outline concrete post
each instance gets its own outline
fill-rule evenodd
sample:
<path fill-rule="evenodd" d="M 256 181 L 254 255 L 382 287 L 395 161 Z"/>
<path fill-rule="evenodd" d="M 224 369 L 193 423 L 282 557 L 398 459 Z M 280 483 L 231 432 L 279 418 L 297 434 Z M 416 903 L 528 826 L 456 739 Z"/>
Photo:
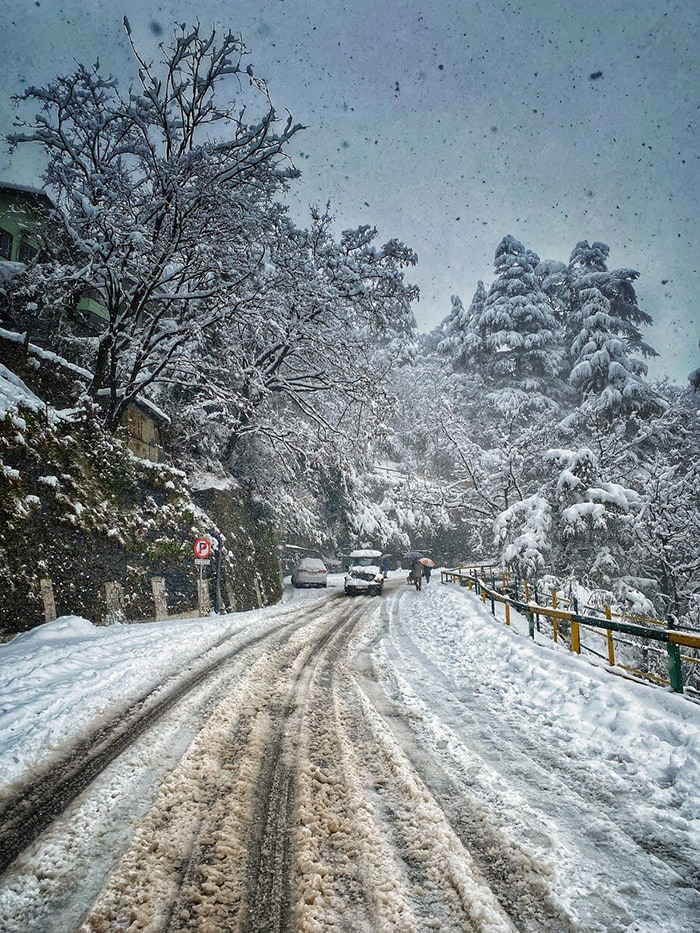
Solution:
<path fill-rule="evenodd" d="M 103 621 L 107 625 L 115 622 L 124 620 L 123 599 L 124 590 L 122 584 L 118 582 L 108 582 L 104 584 L 105 610 L 105 615 Z"/>
<path fill-rule="evenodd" d="M 40 591 L 44 606 L 44 613 L 45 621 L 48 622 L 55 620 L 57 617 L 52 581 L 47 578 L 40 579 Z"/>
<path fill-rule="evenodd" d="M 235 612 L 237 607 L 237 602 L 235 594 L 227 575 L 225 578 L 225 585 L 228 603 L 229 611 Z"/>
<path fill-rule="evenodd" d="M 156 621 L 166 620 L 168 618 L 167 595 L 164 577 L 160 576 L 151 578 L 151 586 L 154 600 L 155 612 L 155 617 Z"/>

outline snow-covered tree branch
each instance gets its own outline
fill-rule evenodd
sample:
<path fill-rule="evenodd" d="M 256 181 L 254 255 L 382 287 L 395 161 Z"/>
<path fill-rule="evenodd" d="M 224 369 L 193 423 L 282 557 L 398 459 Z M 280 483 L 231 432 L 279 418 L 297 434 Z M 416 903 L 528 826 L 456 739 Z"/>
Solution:
<path fill-rule="evenodd" d="M 128 22 L 126 28 L 138 65 L 138 84 L 122 96 L 115 78 L 101 74 L 99 63 L 58 78 L 44 88 L 30 87 L 20 99 L 40 103 L 42 112 L 9 139 L 12 145 L 39 143 L 49 159 L 45 179 L 62 218 L 80 279 L 107 311 L 108 327 L 100 338 L 94 363 L 93 396 L 108 394 L 105 424 L 114 429 L 126 404 L 179 365 L 181 356 L 202 331 L 217 325 L 226 294 L 261 267 L 270 205 L 297 173 L 285 151 L 301 126 L 287 119 L 280 126 L 265 83 L 242 66 L 247 50 L 240 39 L 231 34 L 203 33 L 199 26 L 177 28 L 170 45 L 161 46 L 163 58 L 158 67 L 146 62 L 137 51 Z M 246 96 L 263 109 L 255 123 L 246 120 Z M 223 97 L 233 81 L 236 101 Z"/>

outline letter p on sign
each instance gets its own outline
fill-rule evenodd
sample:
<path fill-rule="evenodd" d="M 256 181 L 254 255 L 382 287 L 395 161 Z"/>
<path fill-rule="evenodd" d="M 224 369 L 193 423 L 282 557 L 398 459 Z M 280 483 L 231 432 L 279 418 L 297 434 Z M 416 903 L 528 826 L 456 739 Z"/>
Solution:
<path fill-rule="evenodd" d="M 211 544 L 206 538 L 198 538 L 194 544 L 194 553 L 196 558 L 201 559 L 209 558 L 211 553 Z"/>

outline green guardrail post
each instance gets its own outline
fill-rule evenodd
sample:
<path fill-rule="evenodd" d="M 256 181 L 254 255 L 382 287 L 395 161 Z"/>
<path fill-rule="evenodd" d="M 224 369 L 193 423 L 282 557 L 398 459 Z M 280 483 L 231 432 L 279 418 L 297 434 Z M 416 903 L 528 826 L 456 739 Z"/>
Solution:
<path fill-rule="evenodd" d="M 684 694 L 682 666 L 680 650 L 680 646 L 674 643 L 668 642 L 667 644 L 669 672 L 671 687 L 674 692 Z"/>
<path fill-rule="evenodd" d="M 535 635 L 535 626 L 534 615 L 532 612 L 528 612 L 529 633 L 530 637 L 534 639 Z"/>

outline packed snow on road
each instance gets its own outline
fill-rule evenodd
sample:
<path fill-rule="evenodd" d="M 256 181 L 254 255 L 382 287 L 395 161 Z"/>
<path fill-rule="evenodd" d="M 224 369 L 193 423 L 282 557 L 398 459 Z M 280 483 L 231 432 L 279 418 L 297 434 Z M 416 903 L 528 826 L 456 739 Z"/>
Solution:
<path fill-rule="evenodd" d="M 381 598 L 343 596 L 341 577 L 330 577 L 328 591 L 286 591 L 282 604 L 255 612 L 149 624 L 96 627 L 76 616 L 58 619 L 0 646 L 0 803 L 6 821 L 31 783 L 62 775 L 66 760 L 94 756 L 120 721 L 141 723 L 98 773 L 8 865 L 0 878 L 0 927 L 7 933 L 128 930 L 469 931 L 599 931 L 607 933 L 690 933 L 700 916 L 700 706 L 686 697 L 620 677 L 539 637 L 530 640 L 524 619 L 507 626 L 466 589 L 433 582 L 417 593 L 400 574 L 391 574 Z"/>

